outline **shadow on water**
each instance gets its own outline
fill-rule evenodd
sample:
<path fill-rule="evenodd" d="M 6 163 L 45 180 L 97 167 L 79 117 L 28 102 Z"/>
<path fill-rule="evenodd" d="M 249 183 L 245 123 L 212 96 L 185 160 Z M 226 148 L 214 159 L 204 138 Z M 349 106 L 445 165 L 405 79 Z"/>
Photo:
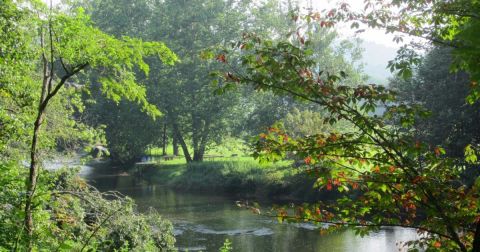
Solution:
<path fill-rule="evenodd" d="M 147 182 L 103 164 L 97 165 L 84 177 L 101 190 L 115 190 L 135 199 L 140 211 L 153 207 L 159 211 L 164 217 L 171 220 L 174 224 L 177 241 L 176 245 L 180 251 L 217 251 L 222 246 L 225 239 L 231 240 L 235 251 L 326 251 L 330 252 L 341 251 L 403 251 L 396 243 L 408 241 L 417 237 L 416 232 L 410 229 L 393 228 L 385 229 L 362 238 L 354 235 L 353 231 L 345 231 L 321 236 L 315 224 L 279 224 L 276 220 L 252 214 L 251 212 L 237 208 L 234 204 L 236 199 L 220 194 L 183 192 L 175 191 L 164 186 Z"/>

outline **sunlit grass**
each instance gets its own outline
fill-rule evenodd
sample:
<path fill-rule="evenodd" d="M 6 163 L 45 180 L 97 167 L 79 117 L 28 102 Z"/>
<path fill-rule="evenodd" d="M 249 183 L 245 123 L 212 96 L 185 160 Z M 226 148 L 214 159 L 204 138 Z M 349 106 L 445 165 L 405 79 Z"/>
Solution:
<path fill-rule="evenodd" d="M 213 145 L 208 148 L 207 149 L 205 154 L 208 158 L 208 156 L 221 156 L 225 158 L 232 157 L 243 157 L 249 155 L 248 146 L 245 142 L 240 139 L 232 138 L 226 138 L 221 144 L 217 145 Z M 161 147 L 153 147 L 146 151 L 147 155 L 159 156 L 163 155 L 163 151 Z M 173 145 L 170 144 L 166 146 L 166 155 L 173 155 Z M 182 156 L 184 155 L 182 148 L 179 145 L 179 155 Z M 189 150 L 190 154 L 193 154 L 193 150 L 189 145 Z"/>

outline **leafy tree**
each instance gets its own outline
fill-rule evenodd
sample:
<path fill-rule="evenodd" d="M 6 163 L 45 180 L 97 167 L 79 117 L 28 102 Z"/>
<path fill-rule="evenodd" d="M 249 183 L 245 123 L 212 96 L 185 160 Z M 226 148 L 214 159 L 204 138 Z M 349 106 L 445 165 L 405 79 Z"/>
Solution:
<path fill-rule="evenodd" d="M 395 226 L 415 228 L 422 234 L 418 240 L 406 243 L 414 248 L 440 249 L 467 251 L 480 251 L 480 225 L 478 221 L 478 207 L 479 185 L 477 180 L 469 187 L 459 182 L 464 169 L 455 159 L 446 157 L 444 149 L 421 142 L 412 132 L 416 119 L 430 113 L 417 106 L 411 106 L 403 103 L 392 105 L 396 94 L 382 86 L 370 85 L 349 86 L 341 83 L 346 76 L 344 72 L 324 72 L 318 68 L 312 52 L 309 36 L 298 35 L 289 40 L 276 42 L 253 35 L 245 36 L 233 50 L 241 56 L 242 68 L 238 69 L 225 64 L 227 74 L 220 76 L 221 89 L 227 89 L 234 85 L 253 85 L 262 90 L 271 90 L 280 95 L 289 95 L 322 106 L 326 112 L 325 122 L 332 124 L 345 120 L 354 127 L 351 131 L 326 133 L 294 138 L 277 128 L 272 128 L 266 133 L 259 136 L 254 155 L 268 161 L 281 159 L 289 152 L 297 155 L 305 161 L 306 171 L 317 178 L 317 186 L 326 190 L 337 190 L 347 195 L 333 202 L 321 202 L 317 204 L 297 206 L 293 209 L 279 208 L 276 213 L 280 220 L 312 221 L 318 223 L 330 223 L 329 228 L 342 227 L 355 227 L 360 234 L 386 226 Z M 372 114 L 380 103 L 388 109 L 382 116 Z M 314 20 L 316 14 L 307 14 L 302 20 Z M 393 120 L 399 124 L 386 124 Z"/>
<path fill-rule="evenodd" d="M 290 136 L 296 137 L 312 135 L 330 131 L 330 125 L 324 123 L 324 117 L 321 113 L 313 111 L 307 110 L 300 111 L 298 108 L 294 108 L 291 112 L 289 112 L 282 121 L 285 131 L 289 133 L 287 134 Z"/>
<path fill-rule="evenodd" d="M 111 154 L 109 158 L 114 162 L 122 164 L 128 164 L 138 161 L 145 153 L 149 146 L 159 143 L 164 117 L 155 120 L 141 111 L 141 107 L 134 102 L 125 100 L 119 103 L 105 97 L 98 82 L 98 73 L 95 72 L 90 76 L 94 84 L 88 94 L 83 96 L 86 106 L 83 118 L 83 122 L 93 127 L 104 127 L 106 143 Z M 137 37 L 151 41 L 154 31 L 152 24 L 161 5 L 161 1 L 102 1 L 86 0 L 84 1 L 76 1 L 74 7 L 80 6 L 85 8 L 86 12 L 90 14 L 95 25 L 105 32 L 119 38 L 126 36 Z M 162 62 L 158 59 L 150 57 L 147 61 L 151 68 L 149 76 L 145 76 L 140 69 L 134 69 L 137 76 L 137 81 L 146 87 L 147 98 L 152 102 L 149 85 L 156 82 L 156 72 L 163 68 Z"/>
<path fill-rule="evenodd" d="M 57 97 L 69 82 L 73 81 L 88 68 L 102 69 L 99 81 L 102 85 L 102 91 L 109 99 L 118 102 L 123 98 L 138 103 L 146 113 L 152 116 L 160 115 L 158 109 L 146 100 L 145 88 L 135 82 L 135 75 L 133 70 L 136 66 L 146 74 L 149 74 L 149 65 L 144 61 L 144 57 L 153 56 L 160 57 L 166 64 L 173 64 L 177 57 L 161 42 L 143 42 L 142 40 L 125 37 L 120 40 L 108 35 L 93 27 L 87 15 L 80 8 L 74 12 L 62 12 L 58 9 L 48 8 L 42 3 L 37 1 L 30 1 L 26 6 L 13 1 L 2 2 L 2 8 L 7 10 L 6 15 L 2 15 L 2 23 L 7 29 L 7 41 L 4 45 L 7 52 L 18 45 L 12 43 L 17 41 L 24 51 L 7 55 L 16 59 L 2 61 L 2 69 L 8 69 L 12 71 L 5 79 L 5 91 L 13 90 L 19 92 L 19 87 L 14 84 L 22 84 L 34 91 L 31 100 L 34 113 L 31 123 L 33 130 L 30 134 L 30 163 L 25 196 L 25 217 L 24 226 L 28 243 L 28 251 L 33 249 L 33 239 L 35 232 L 33 209 L 41 207 L 42 197 L 36 197 L 37 183 L 41 166 L 40 157 L 42 147 L 39 143 L 41 137 L 49 138 L 42 126 L 49 118 L 47 110 L 52 109 Z M 26 68 L 16 67 L 17 61 L 32 67 Z M 26 76 L 23 80 L 17 81 L 18 76 Z M 37 217 L 41 215 L 43 211 L 35 211 Z M 30 26 L 22 26 L 27 19 Z M 2 115 L 6 114 L 2 108 Z M 14 82 L 10 82 L 10 76 Z"/>
<path fill-rule="evenodd" d="M 332 28 L 324 27 L 317 23 L 311 22 L 303 32 L 310 34 L 310 52 L 317 63 L 317 67 L 326 71 L 344 71 L 349 77 L 343 82 L 361 84 L 367 79 L 362 73 L 361 55 L 362 51 L 359 40 L 345 40 L 339 39 L 338 33 Z M 292 111 L 298 110 L 307 115 L 309 110 L 314 113 L 322 110 L 317 106 L 293 99 L 290 97 L 281 97 L 273 95 L 270 90 L 262 90 L 262 92 L 254 92 L 259 89 L 254 87 L 249 87 L 244 92 L 244 97 L 240 106 L 244 114 L 240 115 L 243 123 L 235 126 L 249 136 L 257 134 L 279 121 L 285 122 Z M 297 13 L 299 10 L 298 3 L 294 1 L 287 1 L 271 0 L 258 7 L 251 10 L 253 20 L 246 30 L 262 37 L 270 37 L 274 41 L 281 41 L 285 36 L 289 36 L 298 32 L 295 19 L 298 19 Z M 298 120 L 305 120 L 299 117 Z M 295 132 L 295 129 L 289 129 Z M 313 18 L 317 19 L 317 15 Z M 295 42 L 300 44 L 300 41 Z M 319 121 L 321 116 L 318 116 Z"/>
<path fill-rule="evenodd" d="M 140 119 L 133 113 L 125 113 L 126 122 L 120 128 L 114 120 L 115 116 L 101 116 L 107 111 L 102 107 L 108 103 L 98 104 L 98 109 L 91 114 L 98 114 L 99 123 L 106 124 L 107 139 L 113 150 L 112 155 L 130 157 L 124 150 L 135 148 L 143 151 L 148 145 L 158 143 L 165 123 L 167 123 L 173 139 L 181 145 L 187 161 L 202 161 L 205 150 L 210 143 L 221 141 L 221 133 L 229 129 L 230 112 L 238 100 L 238 95 L 232 95 L 228 97 L 214 96 L 213 89 L 209 85 L 211 78 L 207 76 L 213 64 L 208 64 L 200 58 L 201 51 L 207 47 L 214 47 L 225 43 L 229 39 L 239 35 L 241 19 L 241 10 L 244 3 L 237 1 L 220 1 L 200 1 L 187 2 L 183 1 L 160 1 L 156 2 L 144 1 L 129 2 L 107 1 L 83 1 L 91 6 L 89 10 L 92 14 L 94 20 L 102 29 L 119 37 L 125 35 L 138 35 L 145 38 L 165 41 L 181 57 L 181 62 L 171 69 L 153 68 L 148 80 L 144 81 L 148 89 L 149 99 L 154 103 L 165 113 L 165 117 L 160 121 L 153 123 L 147 118 Z M 127 130 L 141 131 L 147 132 L 138 139 L 115 138 L 121 134 L 125 135 Z M 133 111 L 129 103 L 124 103 L 122 111 Z M 123 152 L 115 153 L 116 145 L 129 146 L 117 148 Z M 139 125 L 139 120 L 147 126 L 148 130 Z M 151 61 L 152 65 L 157 65 L 156 61 Z M 113 11 L 119 15 L 110 15 Z"/>

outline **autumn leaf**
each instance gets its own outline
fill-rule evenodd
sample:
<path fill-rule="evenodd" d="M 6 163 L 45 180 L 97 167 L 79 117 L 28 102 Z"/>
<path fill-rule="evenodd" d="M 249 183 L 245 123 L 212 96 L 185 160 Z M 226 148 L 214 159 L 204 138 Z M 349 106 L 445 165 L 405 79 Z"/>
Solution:
<path fill-rule="evenodd" d="M 305 164 L 309 165 L 311 163 L 312 157 L 310 156 L 306 157 L 304 160 Z"/>
<path fill-rule="evenodd" d="M 226 58 L 225 54 L 219 54 L 218 56 L 217 54 L 216 60 L 220 61 L 218 62 L 226 63 Z"/>
<path fill-rule="evenodd" d="M 389 169 L 389 171 L 393 173 L 394 172 L 396 168 L 394 166 L 390 166 Z"/>

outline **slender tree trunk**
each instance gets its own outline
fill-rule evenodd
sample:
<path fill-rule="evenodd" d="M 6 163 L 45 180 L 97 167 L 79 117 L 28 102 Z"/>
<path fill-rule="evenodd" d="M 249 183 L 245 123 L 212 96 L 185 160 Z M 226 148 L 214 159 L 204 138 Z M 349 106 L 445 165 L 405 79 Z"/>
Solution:
<path fill-rule="evenodd" d="M 31 162 L 30 163 L 29 175 L 26 185 L 27 183 L 25 206 L 25 216 L 24 223 L 28 238 L 28 251 L 32 250 L 33 222 L 32 210 L 32 206 L 34 194 L 36 188 L 39 168 L 39 160 L 37 152 L 37 146 L 40 129 L 40 127 L 43 122 L 45 114 L 44 111 L 39 111 L 34 125 L 34 129 L 30 153 Z"/>
<path fill-rule="evenodd" d="M 47 108 L 50 101 L 59 91 L 63 87 L 67 80 L 88 66 L 88 63 L 83 64 L 75 67 L 73 71 L 69 72 L 61 78 L 57 85 L 53 86 L 53 64 L 51 64 L 51 68 L 48 67 L 48 61 L 43 54 L 43 77 L 42 90 L 36 119 L 34 123 L 34 128 L 30 152 L 30 161 L 29 176 L 26 182 L 25 210 L 24 229 L 26 230 L 28 243 L 27 251 L 33 251 L 33 244 L 34 222 L 32 212 L 33 200 L 37 184 L 37 180 L 39 175 L 39 171 L 40 163 L 38 155 L 38 145 L 40 130 L 42 124 L 44 120 Z M 42 37 L 42 47 L 43 45 L 43 35 Z M 53 48 L 51 53 L 53 54 Z"/>
<path fill-rule="evenodd" d="M 32 239 L 34 226 L 32 212 L 32 204 L 37 182 L 39 166 L 39 160 L 37 152 L 37 147 L 40 130 L 40 128 L 44 120 L 45 112 L 48 102 L 47 97 L 51 90 L 52 77 L 53 73 L 49 66 L 48 60 L 46 55 L 42 53 L 43 74 L 42 89 L 36 119 L 34 123 L 34 128 L 30 151 L 30 159 L 29 176 L 26 182 L 25 211 L 24 226 L 27 235 L 28 245 L 27 250 L 32 251 Z M 44 33 L 42 28 L 40 32 L 41 46 L 45 47 Z"/>
<path fill-rule="evenodd" d="M 174 134 L 181 146 L 187 163 L 191 163 L 193 161 L 191 157 L 187 146 L 176 123 L 173 123 L 173 130 Z"/>
<path fill-rule="evenodd" d="M 179 155 L 179 151 L 177 137 L 176 138 L 174 133 L 172 139 L 173 151 L 173 155 L 177 156 Z"/>
<path fill-rule="evenodd" d="M 164 123 L 163 134 L 163 140 L 162 144 L 163 144 L 162 150 L 162 154 L 164 157 L 167 153 L 166 152 L 167 138 L 166 131 L 167 125 L 168 124 Z"/>
<path fill-rule="evenodd" d="M 199 141 L 201 129 L 201 122 L 197 116 L 193 113 L 192 114 L 191 118 L 192 122 L 192 145 L 194 153 L 193 160 L 194 161 L 200 161 L 198 155 Z"/>

